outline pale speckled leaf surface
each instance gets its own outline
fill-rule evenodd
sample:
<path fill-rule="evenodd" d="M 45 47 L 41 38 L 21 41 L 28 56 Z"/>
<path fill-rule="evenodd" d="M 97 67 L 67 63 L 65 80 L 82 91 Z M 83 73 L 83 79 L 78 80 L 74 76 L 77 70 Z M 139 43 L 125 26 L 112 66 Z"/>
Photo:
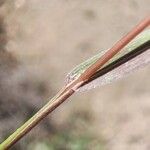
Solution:
<path fill-rule="evenodd" d="M 95 88 L 103 85 L 108 84 L 117 80 L 125 77 L 129 75 L 140 68 L 141 68 L 149 64 L 150 64 L 150 49 L 146 51 L 138 56 L 137 56 L 133 59 L 132 59 L 129 61 L 125 63 L 111 71 L 100 77 L 94 80 L 89 83 L 78 89 L 78 91 L 82 91 L 89 90 L 93 88 Z"/>

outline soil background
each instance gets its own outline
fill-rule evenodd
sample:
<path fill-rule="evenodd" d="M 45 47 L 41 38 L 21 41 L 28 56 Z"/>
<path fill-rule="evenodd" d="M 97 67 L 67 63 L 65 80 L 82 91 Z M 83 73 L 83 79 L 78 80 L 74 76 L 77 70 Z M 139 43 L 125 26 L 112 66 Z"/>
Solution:
<path fill-rule="evenodd" d="M 150 0 L 119 0 L 104 0 L 49 0 L 1 0 L 0 3 L 0 98 L 0 142 L 30 117 L 41 107 L 47 102 L 48 97 L 52 97 L 63 85 L 66 74 L 76 65 L 102 50 L 107 49 L 111 46 L 124 35 L 141 20 L 145 17 L 150 14 Z M 96 145 L 101 143 L 102 147 L 97 149 L 108 150 L 150 150 L 150 132 L 149 128 L 150 122 L 150 81 L 149 77 L 150 71 L 150 66 L 143 68 L 124 79 L 102 87 L 86 92 L 76 94 L 56 110 L 28 135 L 17 144 L 13 149 L 30 149 L 27 146 L 37 141 L 45 140 L 51 143 L 53 135 L 59 135 L 63 130 L 66 134 L 77 130 L 76 134 L 80 135 L 82 131 L 85 136 L 87 132 L 95 137 L 91 145 L 86 148 L 78 148 L 82 150 L 89 149 L 96 150 Z M 75 127 L 68 121 L 73 116 L 78 123 Z M 72 148 L 63 145 L 64 149 L 68 149 L 77 150 Z M 31 145 L 32 149 L 37 149 Z M 64 144 L 68 145 L 69 141 Z"/>

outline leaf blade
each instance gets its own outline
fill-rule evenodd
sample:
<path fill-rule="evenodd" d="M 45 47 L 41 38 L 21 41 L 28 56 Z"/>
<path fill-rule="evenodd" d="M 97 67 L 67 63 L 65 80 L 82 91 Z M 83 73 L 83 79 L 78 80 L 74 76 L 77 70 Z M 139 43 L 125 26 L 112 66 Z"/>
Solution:
<path fill-rule="evenodd" d="M 121 57 L 129 52 L 134 50 L 135 49 L 139 46 L 148 41 L 149 39 L 150 41 L 150 29 L 146 30 L 141 33 L 133 40 L 126 46 L 125 47 L 125 48 L 114 57 L 106 63 L 103 67 L 104 67 Z M 94 63 L 106 52 L 106 51 L 107 50 L 103 51 L 96 55 L 92 57 L 80 64 L 76 67 L 68 74 L 66 78 L 66 82 L 67 84 L 78 78 L 82 73 Z M 148 59 L 147 57 L 146 59 Z"/>

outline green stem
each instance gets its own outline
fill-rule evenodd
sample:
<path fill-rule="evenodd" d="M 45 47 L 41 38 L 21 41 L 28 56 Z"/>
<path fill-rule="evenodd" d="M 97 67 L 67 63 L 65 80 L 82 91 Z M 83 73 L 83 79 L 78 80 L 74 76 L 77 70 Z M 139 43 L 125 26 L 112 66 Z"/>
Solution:
<path fill-rule="evenodd" d="M 3 142 L 0 145 L 0 150 L 6 150 L 12 146 L 19 140 L 34 127 L 44 118 L 57 107 L 69 97 L 75 92 L 70 90 L 65 91 L 65 88 L 64 88 L 59 92 L 58 93 L 55 97 L 54 97 L 43 107 L 32 117 L 19 128 Z"/>

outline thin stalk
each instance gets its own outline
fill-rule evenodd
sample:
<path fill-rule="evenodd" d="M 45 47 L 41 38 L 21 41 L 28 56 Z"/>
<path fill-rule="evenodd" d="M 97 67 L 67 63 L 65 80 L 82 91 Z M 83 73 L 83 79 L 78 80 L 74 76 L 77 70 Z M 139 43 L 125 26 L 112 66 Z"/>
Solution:
<path fill-rule="evenodd" d="M 127 44 L 138 34 L 145 28 L 150 25 L 150 17 L 144 20 L 138 25 L 129 33 L 118 42 L 105 54 L 94 64 L 85 71 L 79 78 L 68 85 L 67 85 L 53 98 L 42 108 L 31 118 L 23 125 L 19 128 L 2 143 L 0 145 L 0 150 L 6 150 L 10 148 L 33 128 L 43 119 L 50 113 L 54 110 L 68 98 L 80 87 L 93 75 L 94 75 L 97 70 L 99 69 L 110 59 L 117 53 Z"/>
<path fill-rule="evenodd" d="M 33 128 L 44 118 L 55 109 L 69 97 L 74 93 L 74 90 L 70 89 L 69 89 L 62 94 L 62 90 L 63 92 L 65 88 L 64 88 L 54 97 L 43 107 L 31 118 L 23 125 L 19 128 L 10 136 L 0 145 L 0 150 L 4 150 L 8 149 L 12 146 L 26 134 Z"/>

